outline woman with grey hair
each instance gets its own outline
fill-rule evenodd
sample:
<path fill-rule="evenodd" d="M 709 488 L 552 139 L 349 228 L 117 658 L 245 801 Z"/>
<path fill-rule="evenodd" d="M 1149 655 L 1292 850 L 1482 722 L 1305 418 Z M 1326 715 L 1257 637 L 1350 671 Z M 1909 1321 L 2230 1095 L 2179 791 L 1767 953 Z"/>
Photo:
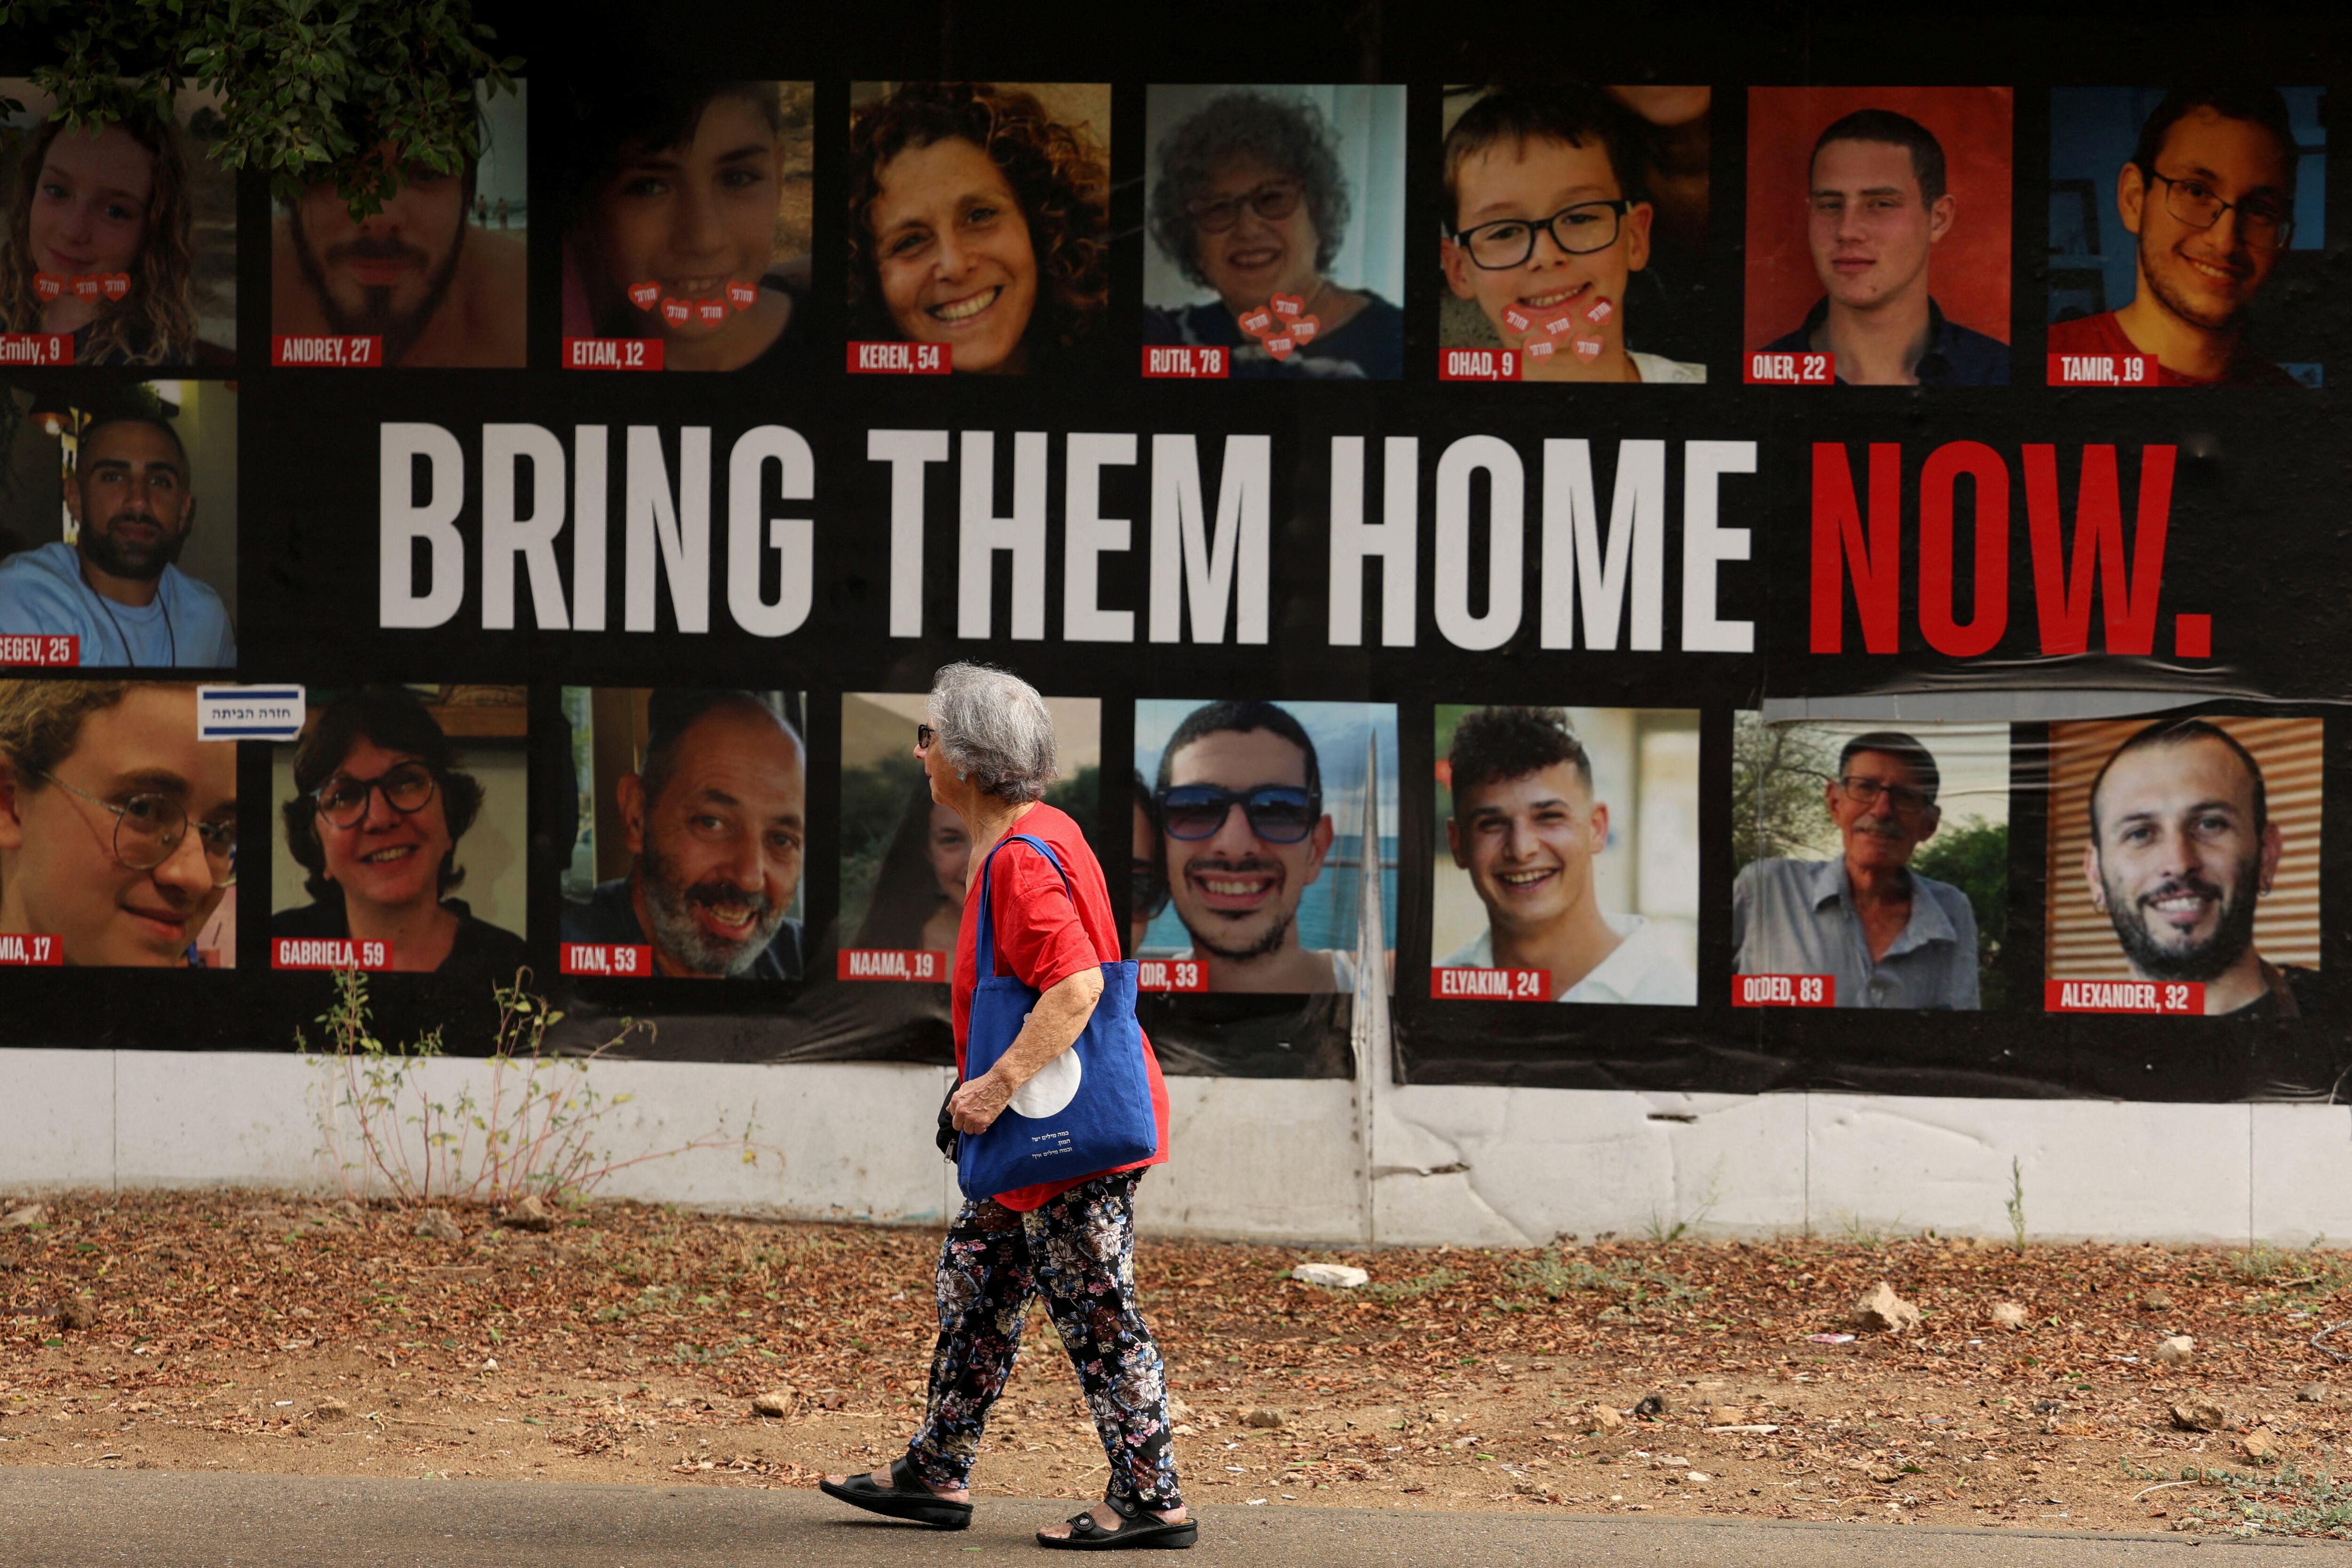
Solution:
<path fill-rule="evenodd" d="M 1144 1168 L 1168 1159 L 1168 1096 L 1148 1038 L 1141 1042 L 1159 1139 L 1154 1155 L 1134 1164 L 966 1200 L 945 1240 L 935 1277 L 939 1328 L 925 1417 L 902 1458 L 872 1474 L 825 1476 L 821 1489 L 866 1510 L 949 1530 L 971 1523 L 970 1477 L 989 1410 L 1010 1379 L 1030 1300 L 1041 1293 L 1085 1390 L 1110 1468 L 1104 1502 L 1037 1533 L 1041 1546 L 1081 1550 L 1194 1544 L 1198 1532 L 1181 1500 L 1171 1441 L 1164 1363 L 1134 1300 L 1134 1194 Z M 998 973 L 1014 975 L 1040 996 L 1016 1038 L 990 1070 L 959 1084 L 945 1110 L 960 1135 L 984 1133 L 1024 1084 L 1077 1041 L 1104 991 L 1102 963 L 1118 960 L 1121 936 L 1102 870 L 1076 821 L 1041 799 L 1057 773 L 1053 720 L 1034 688 L 1006 672 L 972 663 L 939 670 L 915 747 L 935 799 L 963 819 L 972 842 L 969 889 L 1001 841 L 1016 833 L 1049 844 L 1060 865 L 1023 842 L 1007 845 L 990 870 L 988 897 L 966 897 L 951 981 L 951 1019 L 961 1079 L 974 991 L 978 921 L 992 920 Z"/>
<path fill-rule="evenodd" d="M 1327 276 L 1345 237 L 1350 198 L 1334 148 L 1335 133 L 1313 103 L 1248 89 L 1222 93 L 1181 121 L 1160 142 L 1149 200 L 1149 225 L 1159 248 L 1195 284 L 1217 293 L 1217 302 L 1146 310 L 1144 343 L 1212 345 L 1227 348 L 1232 377 L 1400 379 L 1402 374 L 1402 311 L 1371 292 L 1343 288 Z M 1280 331 L 1293 321 L 1311 322 L 1312 333 Z M 1279 356 L 1265 345 L 1278 337 L 1291 345 Z"/>

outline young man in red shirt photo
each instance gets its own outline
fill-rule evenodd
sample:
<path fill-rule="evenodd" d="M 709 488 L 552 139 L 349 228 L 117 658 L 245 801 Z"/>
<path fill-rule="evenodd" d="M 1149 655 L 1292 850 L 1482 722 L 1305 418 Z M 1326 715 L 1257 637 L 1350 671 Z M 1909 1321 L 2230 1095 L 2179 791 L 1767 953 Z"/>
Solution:
<path fill-rule="evenodd" d="M 2174 89 L 2143 123 L 2136 153 L 2117 176 L 2116 203 L 2124 230 L 2137 237 L 2135 298 L 2120 310 L 2051 325 L 2050 355 L 2143 355 L 2156 361 L 2155 384 L 2176 386 L 2271 386 L 2300 384 L 2286 371 L 2243 342 L 2244 314 L 2293 239 L 2297 146 L 2284 98 L 2276 88 Z"/>

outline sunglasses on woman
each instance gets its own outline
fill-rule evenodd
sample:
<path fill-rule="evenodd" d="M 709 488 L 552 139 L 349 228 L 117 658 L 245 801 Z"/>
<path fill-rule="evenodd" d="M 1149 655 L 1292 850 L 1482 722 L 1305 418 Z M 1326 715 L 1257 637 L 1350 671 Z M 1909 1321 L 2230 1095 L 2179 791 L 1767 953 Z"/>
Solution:
<path fill-rule="evenodd" d="M 1302 786 L 1267 784 L 1238 792 L 1208 784 L 1163 786 L 1154 796 L 1163 828 L 1170 837 L 1188 842 L 1211 838 L 1223 826 L 1235 805 L 1241 805 L 1253 834 L 1265 843 L 1297 844 L 1309 835 L 1321 816 L 1319 793 Z"/>

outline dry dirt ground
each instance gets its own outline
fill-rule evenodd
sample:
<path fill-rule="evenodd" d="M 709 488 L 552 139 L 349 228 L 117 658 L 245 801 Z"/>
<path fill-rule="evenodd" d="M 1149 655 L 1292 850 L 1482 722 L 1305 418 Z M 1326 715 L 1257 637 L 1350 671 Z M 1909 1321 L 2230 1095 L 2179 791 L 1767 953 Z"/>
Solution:
<path fill-rule="evenodd" d="M 1145 1239 L 1137 1261 L 1143 1302 L 1170 1360 L 1184 1485 L 1199 1502 L 1574 1510 L 2105 1529 L 2352 1534 L 2352 1499 L 2329 1479 L 2352 1418 L 2347 1372 L 2308 1339 L 2352 1307 L 2352 1262 L 2332 1252 L 1983 1244 L 1852 1236 L 1743 1243 L 1589 1241 L 1524 1252 L 1396 1249 L 1360 1254 Z M 462 1241 L 418 1236 L 415 1213 L 217 1193 L 47 1196 L 46 1223 L 0 1230 L 0 1463 L 806 1487 L 825 1468 L 867 1468 L 895 1455 L 917 1416 L 933 1331 L 929 1279 L 937 1231 L 749 1220 L 611 1203 L 570 1212 L 544 1236 L 500 1228 L 488 1210 L 457 1209 Z M 1095 1498 L 1105 1465 L 1057 1342 L 1038 1313 L 1019 1373 L 987 1434 L 979 1492 Z M 1924 1310 L 1916 1330 L 1833 1342 L 1857 1298 L 1882 1279 Z M 1371 1271 L 1368 1289 L 1332 1290 L 1286 1278 L 1307 1260 L 1352 1262 Z M 2183 1429 L 2171 1407 L 2200 1399 L 2220 1407 L 2220 1430 Z M 2153 1353 L 2168 1333 L 2195 1337 L 2187 1363 L 2159 1365 Z M 2023 1328 L 1995 1324 L 2000 1301 L 2024 1306 Z M 782 1393 L 782 1417 L 753 1414 L 758 1394 Z"/>

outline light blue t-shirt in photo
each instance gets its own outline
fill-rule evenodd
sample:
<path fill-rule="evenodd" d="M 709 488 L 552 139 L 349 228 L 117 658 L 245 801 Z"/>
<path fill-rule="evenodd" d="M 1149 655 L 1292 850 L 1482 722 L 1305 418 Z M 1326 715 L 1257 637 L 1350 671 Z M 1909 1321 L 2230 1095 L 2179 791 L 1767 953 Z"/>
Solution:
<path fill-rule="evenodd" d="M 0 560 L 0 635 L 70 635 L 79 637 L 80 666 L 230 668 L 237 661 L 233 628 L 220 595 L 208 585 L 167 564 L 162 574 L 154 600 L 142 607 L 102 599 L 84 581 L 77 549 L 58 541 Z"/>

